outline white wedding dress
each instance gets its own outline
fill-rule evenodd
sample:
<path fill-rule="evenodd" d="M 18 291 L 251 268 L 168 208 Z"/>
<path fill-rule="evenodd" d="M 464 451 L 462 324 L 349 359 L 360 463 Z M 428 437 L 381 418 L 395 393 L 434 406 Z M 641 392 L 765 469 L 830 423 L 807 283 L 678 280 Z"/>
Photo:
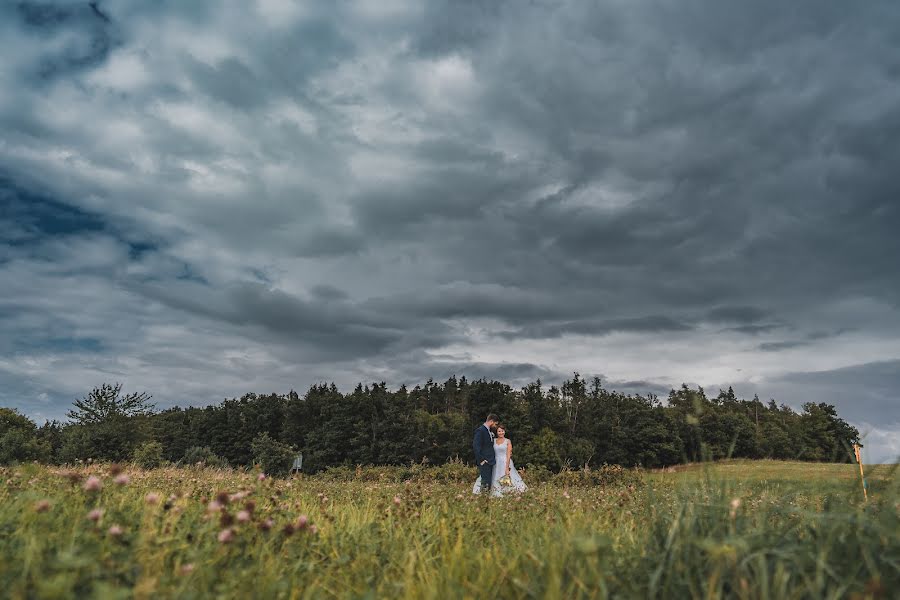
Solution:
<path fill-rule="evenodd" d="M 523 480 L 516 470 L 513 461 L 509 460 L 511 485 L 500 485 L 499 480 L 504 477 L 507 460 L 509 442 L 506 440 L 501 444 L 494 443 L 495 463 L 492 474 L 491 495 L 497 497 L 512 493 L 518 493 L 526 491 L 527 487 Z M 482 485 L 480 476 L 476 481 L 473 487 L 473 494 L 480 494 Z"/>

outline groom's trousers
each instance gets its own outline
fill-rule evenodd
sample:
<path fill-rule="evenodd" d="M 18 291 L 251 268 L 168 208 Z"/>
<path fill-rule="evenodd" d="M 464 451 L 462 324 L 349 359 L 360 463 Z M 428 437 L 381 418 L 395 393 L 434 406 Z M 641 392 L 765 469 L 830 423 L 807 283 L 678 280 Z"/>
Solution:
<path fill-rule="evenodd" d="M 492 481 L 493 469 L 493 465 L 486 464 L 484 465 L 479 465 L 479 468 L 481 480 L 481 490 L 483 493 L 489 490 L 491 486 Z"/>

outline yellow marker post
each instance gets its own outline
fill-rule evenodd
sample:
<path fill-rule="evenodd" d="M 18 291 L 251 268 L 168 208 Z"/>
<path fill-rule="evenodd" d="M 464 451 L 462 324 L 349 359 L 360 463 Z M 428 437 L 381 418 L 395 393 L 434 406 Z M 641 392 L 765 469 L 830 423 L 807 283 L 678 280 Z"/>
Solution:
<path fill-rule="evenodd" d="M 853 445 L 855 457 L 859 466 L 861 481 L 863 489 L 865 502 L 868 500 L 867 493 L 867 483 L 864 476 L 863 465 L 861 457 L 861 447 L 858 443 Z"/>

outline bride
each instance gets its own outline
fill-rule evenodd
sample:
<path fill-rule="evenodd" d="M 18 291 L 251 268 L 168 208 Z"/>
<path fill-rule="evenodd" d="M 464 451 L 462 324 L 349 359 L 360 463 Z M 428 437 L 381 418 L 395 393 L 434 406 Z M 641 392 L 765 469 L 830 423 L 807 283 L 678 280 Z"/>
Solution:
<path fill-rule="evenodd" d="M 523 492 L 528 488 L 515 468 L 512 459 L 512 445 L 510 441 L 505 435 L 505 426 L 498 425 L 496 438 L 493 446 L 496 460 L 492 474 L 491 495 L 497 497 L 514 492 Z M 478 495 L 481 491 L 481 481 L 479 477 L 473 487 L 473 493 Z"/>

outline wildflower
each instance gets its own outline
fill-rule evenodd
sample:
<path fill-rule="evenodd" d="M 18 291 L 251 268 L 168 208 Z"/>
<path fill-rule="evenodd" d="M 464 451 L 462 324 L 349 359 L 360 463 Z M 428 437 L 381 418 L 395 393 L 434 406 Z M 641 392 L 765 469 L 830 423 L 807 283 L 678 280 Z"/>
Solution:
<path fill-rule="evenodd" d="M 312 524 L 309 528 L 309 530 L 312 535 L 316 535 L 318 532 L 318 527 L 314 524 Z"/>
<path fill-rule="evenodd" d="M 307 515 L 303 514 L 298 518 L 297 525 L 297 529 L 298 529 L 302 530 L 306 528 L 308 524 L 308 519 Z"/>
<path fill-rule="evenodd" d="M 187 563 L 181 566 L 179 571 L 181 575 L 187 575 L 193 572 L 195 568 L 194 564 L 192 563 Z"/>
<path fill-rule="evenodd" d="M 735 519 L 737 510 L 741 504 L 741 500 L 738 498 L 734 498 L 730 503 L 730 511 L 729 515 L 732 520 Z"/>
<path fill-rule="evenodd" d="M 84 490 L 89 491 L 97 491 L 101 489 L 102 483 L 100 479 L 95 476 L 90 476 L 87 480 L 84 485 Z"/>
<path fill-rule="evenodd" d="M 566 491 L 564 491 L 562 495 L 564 498 L 569 499 L 570 497 L 569 493 Z"/>
<path fill-rule="evenodd" d="M 286 536 L 291 536 L 295 531 L 293 524 L 289 523 L 288 523 L 283 526 L 282 531 L 285 535 Z"/>
<path fill-rule="evenodd" d="M 154 505 L 158 503 L 160 499 L 160 494 L 155 492 L 151 492 L 145 495 L 145 502 L 149 505 Z"/>
<path fill-rule="evenodd" d="M 265 480 L 266 477 L 264 473 L 260 473 L 257 478 L 258 481 L 262 481 Z"/>
<path fill-rule="evenodd" d="M 129 476 L 123 473 L 118 475 L 114 478 L 114 482 L 118 485 L 124 486 L 128 484 L 130 480 Z"/>
<path fill-rule="evenodd" d="M 233 524 L 235 519 L 231 514 L 224 510 L 220 514 L 220 525 L 223 527 L 229 527 Z"/>
<path fill-rule="evenodd" d="M 234 534 L 233 530 L 230 528 L 226 528 L 219 532 L 217 538 L 219 542 L 224 544 L 229 543 L 233 540 Z"/>
<path fill-rule="evenodd" d="M 207 512 L 211 513 L 220 511 L 223 509 L 223 505 L 217 500 L 211 500 L 207 506 Z"/>
<path fill-rule="evenodd" d="M 93 522 L 98 522 L 101 518 L 103 514 L 103 510 L 99 509 L 92 509 L 88 514 L 87 518 Z"/>
<path fill-rule="evenodd" d="M 393 499 L 394 504 L 398 506 L 401 504 L 402 500 L 399 496 L 395 496 Z"/>
<path fill-rule="evenodd" d="M 47 499 L 43 499 L 36 502 L 34 506 L 34 510 L 39 513 L 47 512 L 50 508 L 50 503 Z"/>
<path fill-rule="evenodd" d="M 246 510 L 242 510 L 237 513 L 236 518 L 238 522 L 243 523 L 250 521 L 251 517 L 250 513 Z"/>
<path fill-rule="evenodd" d="M 273 527 L 274 523 L 272 519 L 268 518 L 263 521 L 259 523 L 259 528 L 264 531 L 268 531 L 269 530 Z"/>
<path fill-rule="evenodd" d="M 117 463 L 113 463 L 110 467 L 109 469 L 110 475 L 115 476 L 120 474 L 123 470 L 122 466 Z"/>
<path fill-rule="evenodd" d="M 230 500 L 230 495 L 224 491 L 220 491 L 216 496 L 216 501 L 223 506 L 228 504 Z"/>
<path fill-rule="evenodd" d="M 248 500 L 245 504 L 245 509 L 247 512 L 252 514 L 255 510 L 256 506 L 255 502 L 252 500 Z"/>
<path fill-rule="evenodd" d="M 118 537 L 123 534 L 123 530 L 121 526 L 114 524 L 108 530 L 108 534 L 113 537 Z"/>

